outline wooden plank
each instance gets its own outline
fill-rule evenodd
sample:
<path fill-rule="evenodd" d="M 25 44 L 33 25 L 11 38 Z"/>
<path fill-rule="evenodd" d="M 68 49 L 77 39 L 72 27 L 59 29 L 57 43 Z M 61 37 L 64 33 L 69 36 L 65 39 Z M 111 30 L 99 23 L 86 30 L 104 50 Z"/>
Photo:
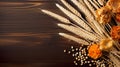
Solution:
<path fill-rule="evenodd" d="M 35 2 L 35 1 L 40 2 L 46 2 L 44 1 L 49 2 L 56 2 L 58 0 L 0 0 L 0 2 L 26 2 L 30 1 Z"/>
<path fill-rule="evenodd" d="M 4 6 L 0 7 L 0 67 L 67 67 L 65 66 L 73 67 L 73 63 L 72 58 L 68 55 L 67 55 L 62 51 L 67 47 L 69 47 L 70 46 L 65 44 L 69 44 L 69 40 L 65 40 L 57 34 L 57 33 L 61 31 L 66 31 L 62 29 L 57 27 L 56 23 L 60 22 L 44 14 L 39 10 L 37 8 L 47 9 L 57 13 L 63 14 L 55 7 L 55 4 L 50 2 L 46 2 L 44 5 L 36 6 L 38 7 L 24 8 L 12 8 L 9 6 Z"/>

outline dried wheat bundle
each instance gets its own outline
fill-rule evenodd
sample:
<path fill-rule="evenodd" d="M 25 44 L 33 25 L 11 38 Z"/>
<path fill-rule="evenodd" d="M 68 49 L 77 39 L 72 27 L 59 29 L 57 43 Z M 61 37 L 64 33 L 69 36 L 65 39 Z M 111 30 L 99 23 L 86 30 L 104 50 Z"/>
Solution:
<path fill-rule="evenodd" d="M 103 0 L 61 0 L 59 1 L 63 4 L 56 3 L 56 5 L 67 17 L 62 16 L 48 10 L 42 9 L 41 10 L 42 12 L 55 18 L 62 22 L 63 23 L 58 23 L 58 26 L 74 34 L 73 36 L 68 33 L 65 33 L 61 31 L 60 31 L 59 35 L 60 35 L 66 38 L 74 41 L 78 43 L 80 47 L 75 47 L 71 46 L 71 50 L 67 51 L 68 50 L 64 50 L 64 52 L 67 52 L 71 54 L 75 59 L 74 63 L 79 66 L 86 67 L 119 67 L 120 63 L 120 25 L 119 27 L 120 19 L 120 0 L 107 0 L 109 1 Z M 74 36 L 75 35 L 78 35 L 76 36 L 78 37 Z"/>

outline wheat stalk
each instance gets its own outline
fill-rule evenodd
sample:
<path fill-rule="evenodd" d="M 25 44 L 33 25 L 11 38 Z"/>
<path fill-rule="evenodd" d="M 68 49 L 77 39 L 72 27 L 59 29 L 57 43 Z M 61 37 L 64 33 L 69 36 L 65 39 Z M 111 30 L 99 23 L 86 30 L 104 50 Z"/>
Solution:
<path fill-rule="evenodd" d="M 77 28 L 73 26 L 69 25 L 62 24 L 58 24 L 58 26 L 62 28 L 75 34 L 78 35 L 78 36 L 83 38 L 87 40 L 90 40 L 95 42 L 99 41 L 99 37 L 98 39 L 94 34 L 89 35 L 91 34 L 89 33 L 84 32 L 85 30 L 81 28 Z M 84 31 L 83 32 L 83 30 L 84 30 Z"/>
<path fill-rule="evenodd" d="M 84 13 L 86 17 L 89 22 L 90 27 L 91 26 L 95 26 L 93 28 L 96 32 L 97 33 L 100 35 L 104 36 L 102 31 L 101 30 L 100 25 L 97 23 L 96 22 L 93 15 L 91 13 L 87 8 L 88 7 L 86 7 L 81 4 L 76 0 L 71 0 L 79 9 L 80 10 Z"/>
<path fill-rule="evenodd" d="M 66 38 L 78 43 L 84 45 L 90 45 L 89 42 L 88 42 L 84 40 L 71 35 L 64 33 L 60 33 L 58 34 Z"/>
<path fill-rule="evenodd" d="M 69 10 L 79 17 L 82 17 L 80 13 L 68 3 L 64 0 L 60 0 Z"/>
<path fill-rule="evenodd" d="M 95 9 L 99 9 L 100 5 L 96 2 L 96 4 L 94 1 L 90 0 L 88 1 L 93 5 Z"/>
<path fill-rule="evenodd" d="M 98 2 L 100 5 L 104 5 L 105 1 L 106 0 L 97 0 Z M 95 1 L 96 1 L 96 0 L 95 0 Z"/>
<path fill-rule="evenodd" d="M 113 52 L 110 52 L 109 58 L 112 60 L 115 65 L 113 66 L 118 67 L 120 66 L 120 55 L 118 60 L 117 56 L 118 54 L 117 55 Z"/>
<path fill-rule="evenodd" d="M 93 16 L 87 8 L 87 7 L 81 4 L 76 0 L 71 0 L 71 2 L 73 2 L 79 9 L 81 11 L 88 17 L 91 17 L 89 16 L 93 17 Z"/>
<path fill-rule="evenodd" d="M 80 26 L 89 31 L 92 31 L 90 27 L 83 21 L 78 17 L 69 11 L 64 8 L 58 4 L 55 5 L 62 11 L 70 18 Z"/>
<path fill-rule="evenodd" d="M 92 0 L 94 4 L 98 6 L 99 9 L 101 6 L 97 0 Z"/>
<path fill-rule="evenodd" d="M 70 21 L 66 18 L 62 16 L 59 15 L 47 10 L 42 9 L 41 11 L 48 15 L 49 15 L 60 21 L 64 23 L 70 24 Z"/>
<path fill-rule="evenodd" d="M 83 5 L 85 5 L 83 1 L 84 0 L 78 0 L 79 3 Z"/>
<path fill-rule="evenodd" d="M 89 9 L 92 13 L 95 17 L 96 15 L 95 10 L 91 4 L 88 0 L 84 0 L 84 2 Z"/>

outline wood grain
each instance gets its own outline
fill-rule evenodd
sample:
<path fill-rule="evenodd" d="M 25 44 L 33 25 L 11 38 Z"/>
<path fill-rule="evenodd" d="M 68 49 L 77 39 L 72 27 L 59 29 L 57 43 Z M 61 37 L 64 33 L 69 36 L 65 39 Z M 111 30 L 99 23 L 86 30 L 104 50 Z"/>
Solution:
<path fill-rule="evenodd" d="M 47 1 L 42 2 L 42 0 L 38 2 L 29 2 L 25 1 L 17 2 L 5 2 L 1 1 L 0 4 L 0 67 L 65 67 L 69 66 L 70 67 L 74 67 L 73 61 L 71 57 L 71 56 L 68 55 L 64 53 L 63 52 L 64 49 L 70 46 L 70 42 L 68 40 L 61 37 L 56 34 L 60 31 L 66 31 L 58 27 L 57 26 L 56 24 L 60 22 L 42 13 L 38 8 L 51 10 L 52 11 L 61 14 L 63 14 L 56 8 L 54 3 L 56 2 L 55 0 Z M 26 7 L 26 6 L 32 5 L 28 3 L 41 3 L 41 5 L 33 7 Z"/>

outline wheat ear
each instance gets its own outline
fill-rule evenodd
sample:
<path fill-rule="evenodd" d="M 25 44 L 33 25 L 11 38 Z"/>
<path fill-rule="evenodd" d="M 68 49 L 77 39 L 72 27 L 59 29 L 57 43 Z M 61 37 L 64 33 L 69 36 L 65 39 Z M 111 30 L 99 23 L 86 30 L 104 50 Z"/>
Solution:
<path fill-rule="evenodd" d="M 104 5 L 104 1 L 106 0 L 97 0 L 100 5 Z"/>
<path fill-rule="evenodd" d="M 64 23 L 70 24 L 70 21 L 64 17 L 52 12 L 47 10 L 42 9 L 41 11 L 46 14 L 51 16 L 60 21 Z"/>
<path fill-rule="evenodd" d="M 84 0 L 84 1 L 86 5 L 92 13 L 95 17 L 96 15 L 95 10 L 91 4 L 88 0 Z"/>
<path fill-rule="evenodd" d="M 89 2 L 93 5 L 95 9 L 99 9 L 100 5 L 96 2 L 92 1 L 94 0 L 89 0 Z"/>
<path fill-rule="evenodd" d="M 58 4 L 55 5 L 63 12 L 70 18 L 80 26 L 89 31 L 92 31 L 90 27 L 83 21 L 78 17 L 69 11 L 64 8 Z"/>
<path fill-rule="evenodd" d="M 79 17 L 82 17 L 80 13 L 68 3 L 64 0 L 60 0 L 69 10 Z"/>
<path fill-rule="evenodd" d="M 94 17 L 88 9 L 88 8 L 79 3 L 77 0 L 71 0 L 80 10 L 84 13 L 86 17 L 90 24 L 89 25 L 93 28 L 95 32 L 101 36 L 105 36 L 103 34 L 103 31 L 102 31 L 100 26 L 94 18 Z"/>
<path fill-rule="evenodd" d="M 89 42 L 88 42 L 84 40 L 71 35 L 64 33 L 60 33 L 58 34 L 66 38 L 78 43 L 84 45 L 90 45 Z"/>
<path fill-rule="evenodd" d="M 62 24 L 58 24 L 58 26 L 62 28 L 75 34 L 78 35 L 78 36 L 83 38 L 87 40 L 90 40 L 95 42 L 99 41 L 99 37 L 98 39 L 94 34 L 89 35 L 91 34 L 89 33 L 84 32 L 85 30 L 81 28 L 77 28 L 73 26 L 69 25 Z"/>

